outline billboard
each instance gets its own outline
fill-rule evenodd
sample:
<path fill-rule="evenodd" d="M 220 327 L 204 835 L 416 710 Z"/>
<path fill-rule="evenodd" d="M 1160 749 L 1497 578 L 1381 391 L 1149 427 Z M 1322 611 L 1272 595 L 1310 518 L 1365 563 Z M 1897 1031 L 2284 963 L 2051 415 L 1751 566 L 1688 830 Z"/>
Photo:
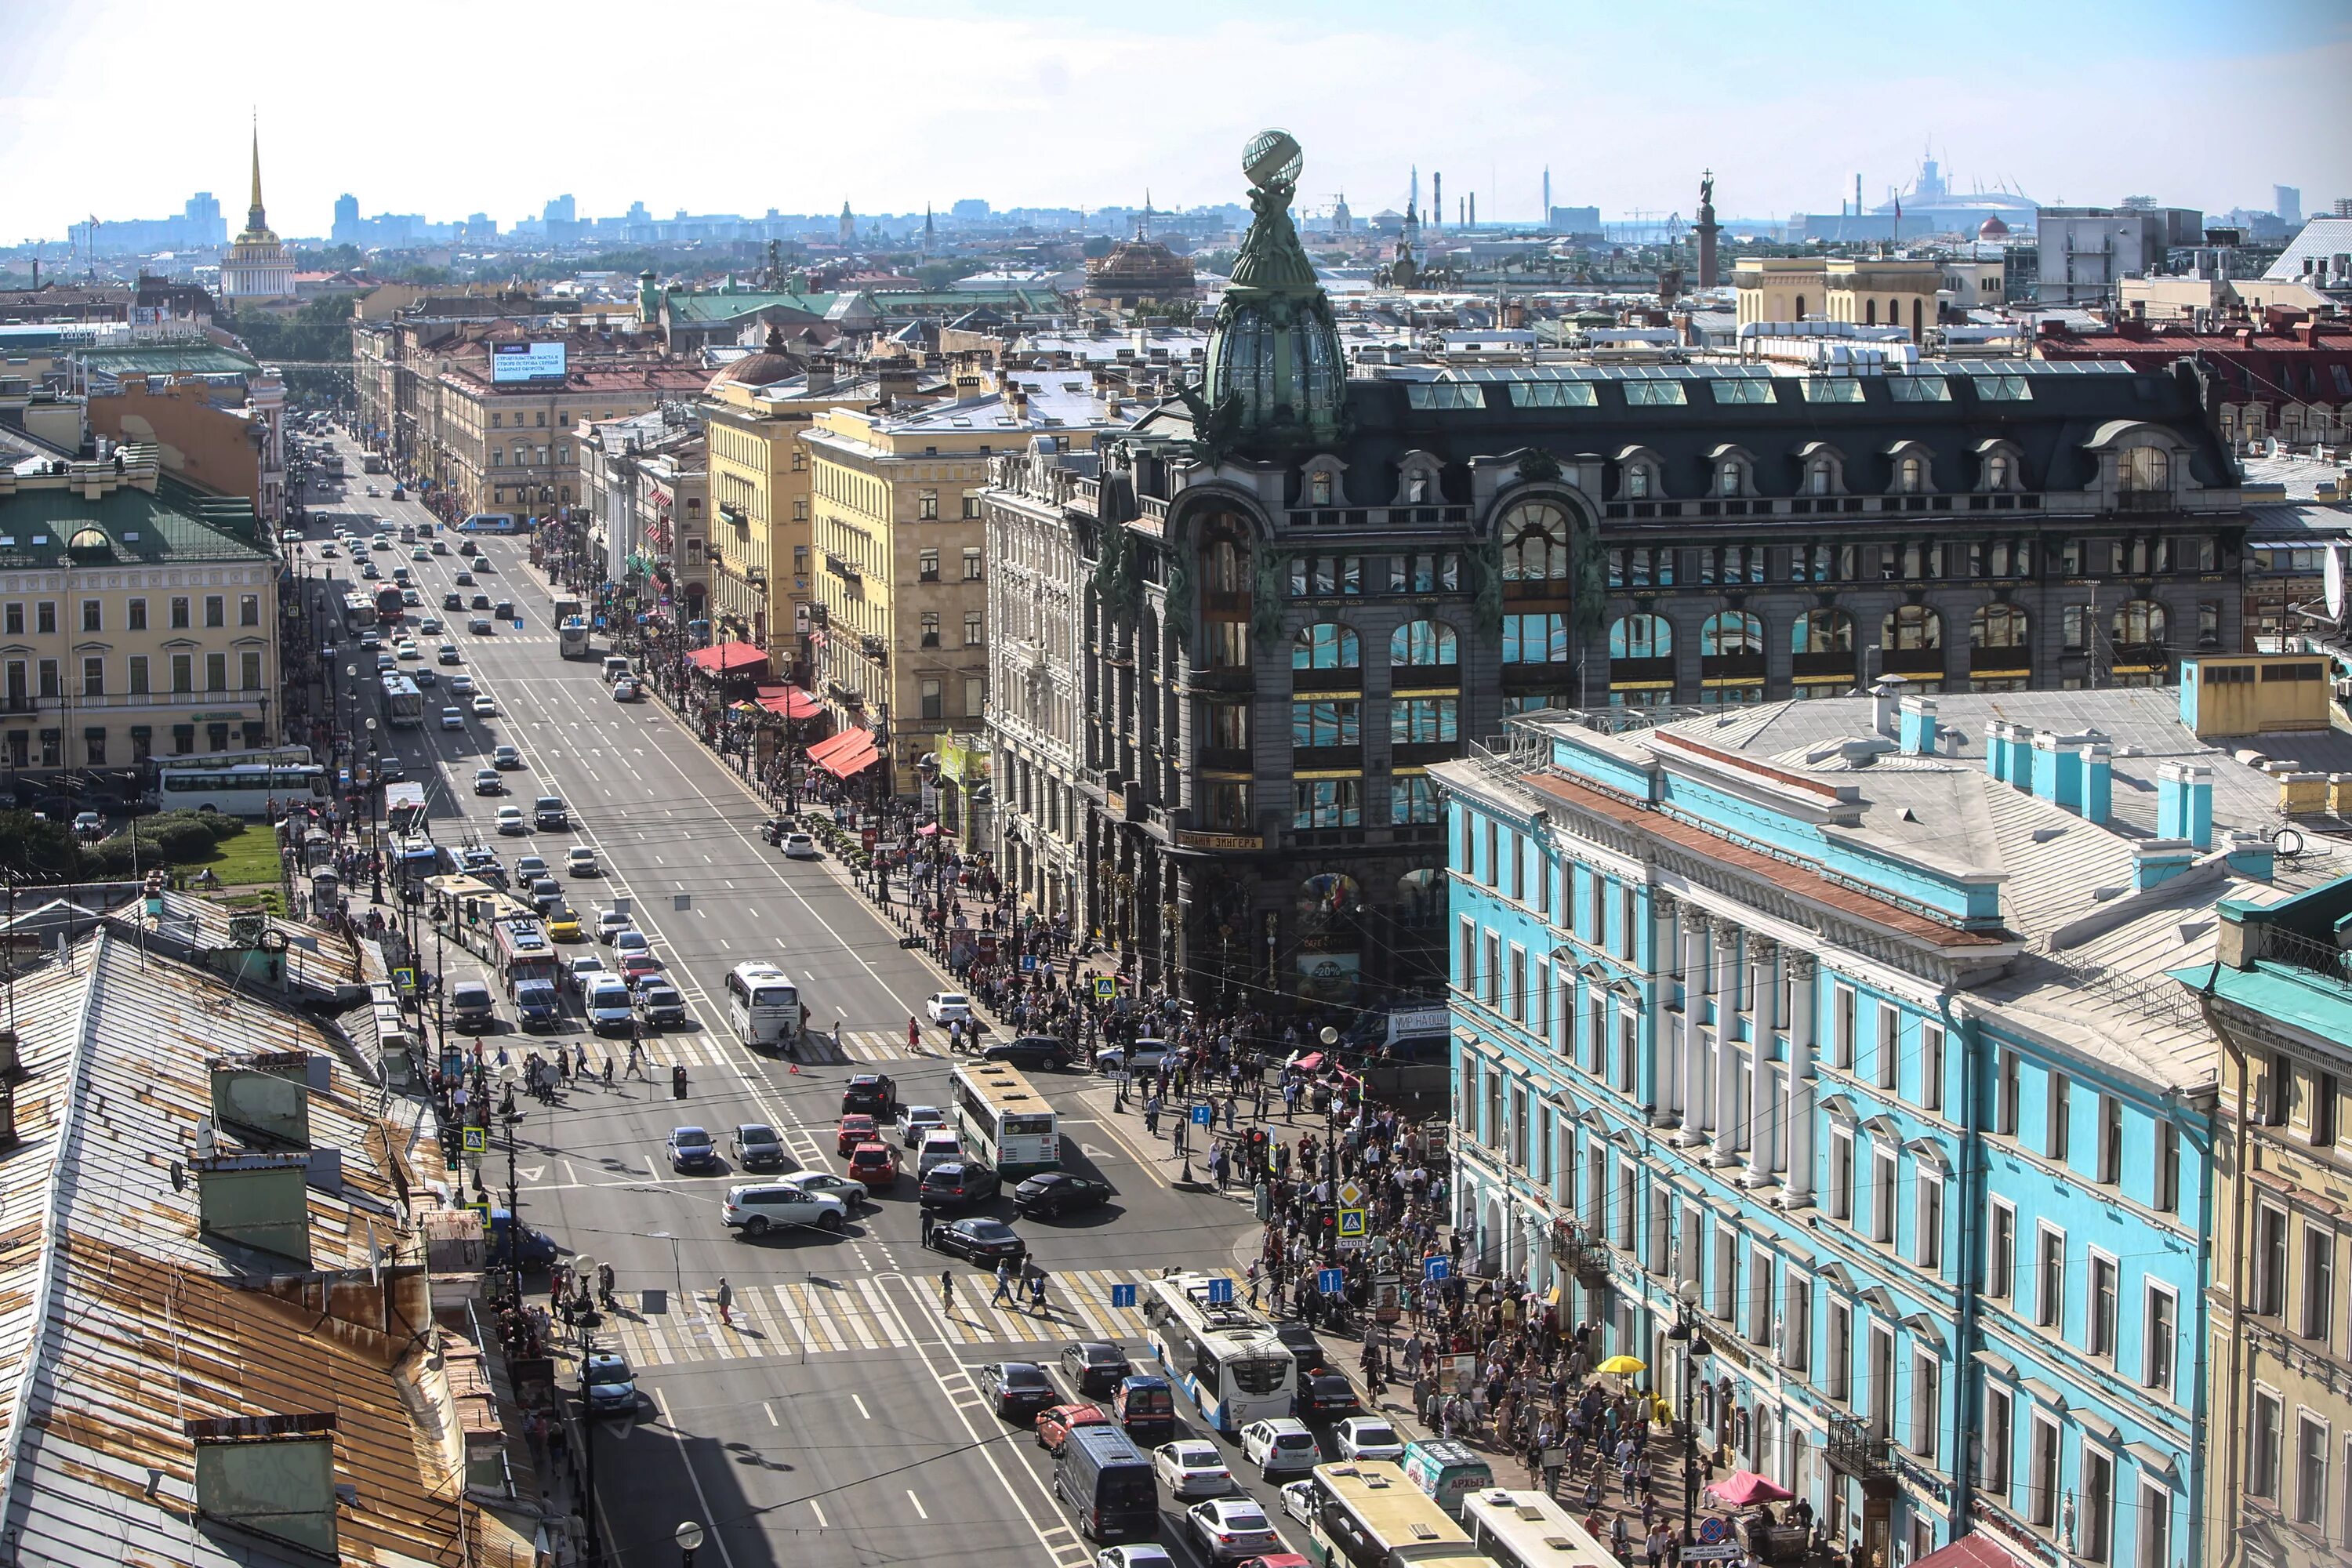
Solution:
<path fill-rule="evenodd" d="M 499 343 L 492 344 L 491 378 L 493 384 L 543 383 L 562 383 L 567 375 L 567 345 L 562 342 Z"/>

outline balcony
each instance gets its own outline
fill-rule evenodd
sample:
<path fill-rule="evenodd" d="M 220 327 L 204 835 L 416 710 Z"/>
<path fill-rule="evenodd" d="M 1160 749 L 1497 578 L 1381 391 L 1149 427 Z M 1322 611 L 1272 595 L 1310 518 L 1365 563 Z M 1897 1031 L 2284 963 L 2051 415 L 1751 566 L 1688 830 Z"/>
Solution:
<path fill-rule="evenodd" d="M 2168 514 L 2178 510 L 2178 500 L 2173 491 L 2166 490 L 2124 490 L 2117 495 L 2116 510 L 2119 513 L 2129 515 Z"/>
<path fill-rule="evenodd" d="M 1549 1247 L 1556 1265 L 1572 1272 L 1580 1284 L 1589 1288 L 1605 1287 L 1610 1281 L 1610 1247 L 1591 1237 L 1580 1223 L 1567 1219 L 1555 1220 Z"/>
<path fill-rule="evenodd" d="M 1870 1422 L 1861 1417 L 1833 1415 L 1830 1417 L 1826 1457 L 1832 1468 L 1864 1481 L 1890 1479 L 1894 1475 L 1889 1440 L 1884 1436 L 1874 1432 Z"/>

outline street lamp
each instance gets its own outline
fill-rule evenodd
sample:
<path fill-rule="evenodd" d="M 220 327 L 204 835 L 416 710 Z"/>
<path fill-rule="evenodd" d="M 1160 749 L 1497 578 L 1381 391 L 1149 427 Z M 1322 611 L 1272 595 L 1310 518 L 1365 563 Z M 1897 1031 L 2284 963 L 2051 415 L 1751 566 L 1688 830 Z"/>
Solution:
<path fill-rule="evenodd" d="M 688 1521 L 678 1524 L 673 1535 L 681 1551 L 680 1568 L 693 1568 L 695 1552 L 703 1543 L 705 1532 L 701 1524 L 693 1521 Z"/>
<path fill-rule="evenodd" d="M 372 900 L 379 905 L 382 901 L 382 834 L 380 814 L 382 796 L 377 736 L 378 721 L 371 715 L 365 721 L 369 766 L 368 792 L 371 810 L 371 839 Z"/>
<path fill-rule="evenodd" d="M 1697 1308 L 1700 1291 L 1696 1280 L 1685 1279 L 1676 1289 L 1676 1321 L 1666 1338 L 1685 1342 L 1682 1366 L 1682 1391 L 1676 1425 L 1683 1442 L 1685 1474 L 1684 1540 L 1690 1541 L 1697 1485 L 1696 1426 L 1693 1409 L 1693 1383 L 1699 1373 L 1698 1363 L 1712 1352 L 1700 1330 Z"/>

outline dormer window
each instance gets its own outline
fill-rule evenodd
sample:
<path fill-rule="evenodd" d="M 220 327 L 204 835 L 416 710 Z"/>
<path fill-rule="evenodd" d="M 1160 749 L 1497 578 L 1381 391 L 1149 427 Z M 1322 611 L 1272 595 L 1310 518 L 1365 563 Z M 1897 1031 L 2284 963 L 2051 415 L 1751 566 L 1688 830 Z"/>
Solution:
<path fill-rule="evenodd" d="M 1718 464 L 1717 471 L 1717 494 L 1724 497 L 1736 497 L 1742 493 L 1742 476 L 1740 465 L 1735 460 L 1727 459 Z"/>
<path fill-rule="evenodd" d="M 1309 482 L 1310 504 L 1318 508 L 1328 507 L 1332 504 L 1334 489 L 1332 475 L 1328 470 L 1318 470 L 1310 476 Z"/>
<path fill-rule="evenodd" d="M 1634 500 L 1646 500 L 1652 495 L 1651 471 L 1645 464 L 1635 464 L 1628 467 L 1625 473 L 1625 487 L 1628 497 Z"/>
<path fill-rule="evenodd" d="M 1927 469 L 1925 459 L 1916 455 L 1906 455 L 1898 460 L 1896 473 L 1896 487 L 1899 494 L 1913 495 L 1924 493 L 1926 488 Z"/>
<path fill-rule="evenodd" d="M 2123 455 L 2122 489 L 2128 493 L 2163 493 L 2171 490 L 2170 454 L 2161 447 L 2141 447 L 2129 449 Z"/>
<path fill-rule="evenodd" d="M 1985 472 L 1986 489 L 1995 491 L 2006 491 L 2011 488 L 2013 470 L 2011 460 L 2007 454 L 1996 453 L 1987 457 Z"/>
<path fill-rule="evenodd" d="M 1835 468 L 1831 458 L 1815 458 L 1810 466 L 1808 475 L 1808 493 L 1818 497 L 1832 495 L 1835 488 Z"/>

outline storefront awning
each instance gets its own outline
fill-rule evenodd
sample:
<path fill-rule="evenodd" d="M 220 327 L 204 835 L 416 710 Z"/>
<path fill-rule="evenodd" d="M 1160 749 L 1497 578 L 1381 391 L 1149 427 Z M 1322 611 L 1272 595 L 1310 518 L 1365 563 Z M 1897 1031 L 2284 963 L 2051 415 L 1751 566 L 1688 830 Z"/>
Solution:
<path fill-rule="evenodd" d="M 812 765 L 822 766 L 831 757 L 851 748 L 866 731 L 849 728 L 810 745 L 803 754 L 804 760 Z"/>
<path fill-rule="evenodd" d="M 822 704 L 811 695 L 795 688 L 764 686 L 757 692 L 757 701 L 761 708 L 793 721 L 803 721 L 816 717 L 823 712 Z"/>
<path fill-rule="evenodd" d="M 729 642 L 692 652 L 688 657 L 693 663 L 707 673 L 722 674 L 766 665 L 768 657 L 765 651 L 752 645 L 740 642 Z"/>
<path fill-rule="evenodd" d="M 817 761 L 812 752 L 812 759 L 821 770 L 838 779 L 845 781 L 879 761 L 880 755 L 873 742 L 870 731 L 854 729 L 835 740 L 845 740 L 847 743 L 829 752 L 823 760 Z"/>
<path fill-rule="evenodd" d="M 1988 1536 L 1973 1531 L 1916 1560 L 1915 1568 L 2020 1568 L 2021 1560 Z"/>

